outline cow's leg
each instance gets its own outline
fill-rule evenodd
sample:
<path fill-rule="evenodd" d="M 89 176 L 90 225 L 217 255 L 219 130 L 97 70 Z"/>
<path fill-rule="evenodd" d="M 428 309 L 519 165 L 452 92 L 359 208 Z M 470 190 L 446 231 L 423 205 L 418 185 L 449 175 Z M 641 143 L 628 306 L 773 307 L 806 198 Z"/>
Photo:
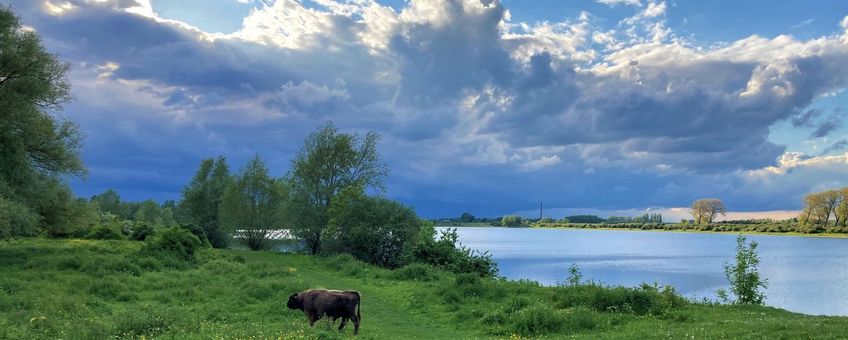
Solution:
<path fill-rule="evenodd" d="M 354 335 L 358 335 L 358 333 L 360 325 L 360 321 L 356 314 L 354 314 L 350 316 L 350 318 L 354 325 Z"/>
<path fill-rule="evenodd" d="M 307 318 L 309 322 L 310 326 L 314 326 L 314 323 L 320 318 L 318 317 L 317 317 L 311 313 L 305 312 Z"/>
<path fill-rule="evenodd" d="M 345 326 L 348 320 L 348 318 L 344 317 L 342 317 L 342 320 L 338 328 L 339 331 L 341 331 Z"/>

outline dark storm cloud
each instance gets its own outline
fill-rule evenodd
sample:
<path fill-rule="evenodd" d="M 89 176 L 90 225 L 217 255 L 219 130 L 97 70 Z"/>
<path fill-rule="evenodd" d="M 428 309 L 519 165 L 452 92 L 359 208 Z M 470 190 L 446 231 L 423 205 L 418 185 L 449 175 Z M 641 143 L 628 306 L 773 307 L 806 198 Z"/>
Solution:
<path fill-rule="evenodd" d="M 534 197 L 513 197 L 515 192 L 538 191 L 541 197 L 563 205 L 588 204 L 617 208 L 656 204 L 679 205 L 697 195 L 712 193 L 703 184 L 744 171 L 773 165 L 786 148 L 768 141 L 770 127 L 781 120 L 811 130 L 814 137 L 829 135 L 840 123 L 808 108 L 816 97 L 846 86 L 847 39 L 840 34 L 813 41 L 752 38 L 720 48 L 699 48 L 677 41 L 654 42 L 642 40 L 607 50 L 601 45 L 596 57 L 573 57 L 591 47 L 580 36 L 586 21 L 549 34 L 569 35 L 562 46 L 549 43 L 553 38 L 525 30 L 518 38 L 506 23 L 507 11 L 499 1 L 410 1 L 401 14 L 348 3 L 350 13 L 316 5 L 307 12 L 298 1 L 263 7 L 252 15 L 269 17 L 231 36 L 213 36 L 184 25 L 126 12 L 133 1 L 76 2 L 75 9 L 57 16 L 46 13 L 39 2 L 17 1 L 15 5 L 26 24 L 35 27 L 50 47 L 80 70 L 73 77 L 77 101 L 68 111 L 77 111 L 87 134 L 86 159 L 100 188 L 111 183 L 144 192 L 146 186 L 163 192 L 159 197 L 175 194 L 201 158 L 224 154 L 237 162 L 258 153 L 272 160 L 280 176 L 304 136 L 324 120 L 332 120 L 345 130 L 381 132 L 389 141 L 380 147 L 397 174 L 392 186 L 400 198 L 432 207 L 438 202 L 483 200 L 493 211 L 538 200 Z M 462 188 L 455 197 L 444 197 L 445 188 Z M 103 87 L 126 89 L 115 93 L 98 93 Z M 722 189 L 740 187 L 733 180 L 725 180 Z M 537 167 L 525 166 L 537 160 L 554 160 Z M 501 196 L 501 206 L 485 200 Z M 516 174 L 531 169 L 534 176 Z"/>

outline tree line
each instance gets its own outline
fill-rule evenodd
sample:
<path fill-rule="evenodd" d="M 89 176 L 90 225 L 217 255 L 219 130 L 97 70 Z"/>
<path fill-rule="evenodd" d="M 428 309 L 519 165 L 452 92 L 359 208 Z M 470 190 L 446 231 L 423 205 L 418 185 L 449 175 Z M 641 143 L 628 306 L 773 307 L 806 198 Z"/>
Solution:
<path fill-rule="evenodd" d="M 803 208 L 798 217 L 798 223 L 802 225 L 826 228 L 829 226 L 838 227 L 846 227 L 848 224 L 848 186 L 844 188 L 824 191 L 807 195 L 803 200 Z"/>

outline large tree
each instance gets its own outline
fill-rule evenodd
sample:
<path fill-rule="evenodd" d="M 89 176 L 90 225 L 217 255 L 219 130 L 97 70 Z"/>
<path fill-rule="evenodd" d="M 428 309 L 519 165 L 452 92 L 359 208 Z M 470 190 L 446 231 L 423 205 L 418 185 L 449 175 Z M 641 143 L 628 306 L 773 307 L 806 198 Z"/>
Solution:
<path fill-rule="evenodd" d="M 382 267 L 395 268 L 404 265 L 403 253 L 409 248 L 421 231 L 423 224 L 412 209 L 397 202 L 384 198 L 365 195 L 361 187 L 351 186 L 342 191 L 333 201 L 329 211 L 329 224 L 325 234 L 324 253 L 347 253 L 359 259 Z"/>
<path fill-rule="evenodd" d="M 65 77 L 70 66 L 44 49 L 37 34 L 33 31 L 24 29 L 19 20 L 9 8 L 0 5 L 0 181 L 0 195 L 8 200 L 20 202 L 18 209 L 26 209 L 38 215 L 40 222 L 52 235 L 62 235 L 74 218 L 73 197 L 62 179 L 66 174 L 83 175 L 85 171 L 79 155 L 81 135 L 75 123 L 57 118 L 55 114 L 69 99 L 69 84 Z"/>
<path fill-rule="evenodd" d="M 712 223 L 717 215 L 726 215 L 726 209 L 722 202 L 718 199 L 699 199 L 694 202 L 691 207 L 691 212 L 695 220 L 696 224 Z"/>
<path fill-rule="evenodd" d="M 323 233 L 328 223 L 328 210 L 334 198 L 344 189 L 350 186 L 356 186 L 383 191 L 385 178 L 389 171 L 377 152 L 378 133 L 370 132 L 363 137 L 356 134 L 340 133 L 332 123 L 328 122 L 307 137 L 303 146 L 292 162 L 292 169 L 287 177 L 291 187 L 293 201 L 289 204 L 292 220 L 290 228 L 294 235 L 305 241 L 311 254 L 315 254 L 320 251 Z"/>
<path fill-rule="evenodd" d="M 247 163 L 227 186 L 221 199 L 220 221 L 222 226 L 225 230 L 234 232 L 235 236 L 242 240 L 252 250 L 266 249 L 270 246 L 269 239 L 272 231 L 282 229 L 283 213 L 283 207 L 287 199 L 287 191 L 282 181 L 270 177 L 267 167 L 258 155 Z"/>
<path fill-rule="evenodd" d="M 199 168 L 193 179 L 183 191 L 180 206 L 187 216 L 188 222 L 196 225 L 203 230 L 212 246 L 218 248 L 223 248 L 227 246 L 229 237 L 225 231 L 221 228 L 219 220 L 221 199 L 225 189 L 231 180 L 229 169 L 223 156 L 216 159 L 206 159 L 202 160 Z"/>
<path fill-rule="evenodd" d="M 108 213 L 117 216 L 121 216 L 122 210 L 123 209 L 121 200 L 120 196 L 114 189 L 109 189 L 104 192 L 98 195 L 91 196 L 91 201 L 97 208 L 101 214 Z"/>

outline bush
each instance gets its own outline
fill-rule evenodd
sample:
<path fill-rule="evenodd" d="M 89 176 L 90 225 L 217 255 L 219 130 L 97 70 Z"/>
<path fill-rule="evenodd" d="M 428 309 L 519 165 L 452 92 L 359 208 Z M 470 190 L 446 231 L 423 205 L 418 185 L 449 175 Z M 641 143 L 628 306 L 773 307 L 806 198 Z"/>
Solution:
<path fill-rule="evenodd" d="M 539 303 L 524 309 L 521 309 L 510 315 L 511 323 L 509 326 L 509 332 L 524 335 L 537 335 L 558 332 L 564 329 L 568 321 L 566 314 L 562 311 L 554 309 L 544 304 Z"/>
<path fill-rule="evenodd" d="M 172 227 L 164 229 L 145 246 L 143 251 L 150 254 L 159 255 L 163 255 L 180 259 L 192 261 L 195 259 L 195 252 L 202 246 L 202 242 L 193 234 L 179 227 Z"/>
<path fill-rule="evenodd" d="M 412 209 L 398 202 L 378 197 L 371 197 L 366 195 L 361 187 L 347 187 L 333 200 L 329 210 L 329 223 L 326 230 L 322 251 L 327 254 L 348 253 L 360 260 L 379 266 L 387 268 L 398 268 L 404 264 L 403 253 L 414 241 L 421 229 L 423 224 Z"/>
<path fill-rule="evenodd" d="M 509 216 L 504 216 L 501 221 L 501 225 L 509 227 L 520 226 L 522 225 L 522 220 L 520 216 L 514 215 L 507 215 Z"/>
<path fill-rule="evenodd" d="M 150 237 L 154 235 L 155 231 L 154 227 L 149 224 L 145 222 L 136 222 L 132 228 L 129 236 L 130 240 L 143 241 Z"/>
<path fill-rule="evenodd" d="M 392 271 L 392 275 L 395 279 L 421 281 L 433 281 L 439 279 L 439 275 L 436 269 L 429 265 L 420 263 L 414 263 Z"/>
<path fill-rule="evenodd" d="M 101 224 L 93 229 L 93 230 L 86 235 L 86 239 L 105 240 L 120 240 L 124 238 L 120 231 L 115 227 L 111 225 L 107 224 Z"/>
<path fill-rule="evenodd" d="M 7 199 L 0 195 L 0 239 L 18 236 L 31 236 L 37 234 L 38 215 L 33 212 L 24 205 Z"/>
<path fill-rule="evenodd" d="M 566 308 L 586 307 L 601 312 L 609 312 L 632 313 L 639 315 L 651 314 L 658 315 L 663 314 L 670 309 L 685 305 L 685 299 L 675 292 L 673 288 L 666 287 L 661 290 L 656 286 L 644 284 L 634 288 L 626 287 L 607 287 L 595 284 L 583 284 L 581 285 L 560 286 L 554 294 L 553 299 L 557 307 Z"/>
<path fill-rule="evenodd" d="M 181 228 L 188 231 L 197 237 L 201 242 L 204 246 L 211 247 L 212 245 L 208 237 L 206 230 L 199 226 L 194 224 L 186 224 L 181 226 Z M 221 248 L 225 247 L 228 243 L 227 235 L 225 233 L 216 231 L 215 238 L 216 236 L 215 244 L 219 245 Z"/>
<path fill-rule="evenodd" d="M 724 264 L 725 273 L 730 285 L 731 292 L 736 296 L 736 303 L 745 304 L 763 304 L 765 298 L 764 294 L 760 289 L 765 289 L 768 285 L 767 280 L 761 279 L 757 267 L 759 263 L 759 258 L 756 250 L 758 245 L 757 242 L 751 242 L 746 244 L 746 238 L 742 235 L 738 235 L 737 240 L 736 255 L 734 264 Z M 720 291 L 719 296 L 726 296 L 726 293 Z"/>
<path fill-rule="evenodd" d="M 436 232 L 432 224 L 426 224 L 422 229 L 417 242 L 411 246 L 406 255 L 408 263 L 424 263 L 456 273 L 475 273 L 481 277 L 495 277 L 499 269 L 489 253 L 482 253 L 469 249 L 458 244 L 458 234 L 455 229 L 442 230 L 437 240 Z"/>

